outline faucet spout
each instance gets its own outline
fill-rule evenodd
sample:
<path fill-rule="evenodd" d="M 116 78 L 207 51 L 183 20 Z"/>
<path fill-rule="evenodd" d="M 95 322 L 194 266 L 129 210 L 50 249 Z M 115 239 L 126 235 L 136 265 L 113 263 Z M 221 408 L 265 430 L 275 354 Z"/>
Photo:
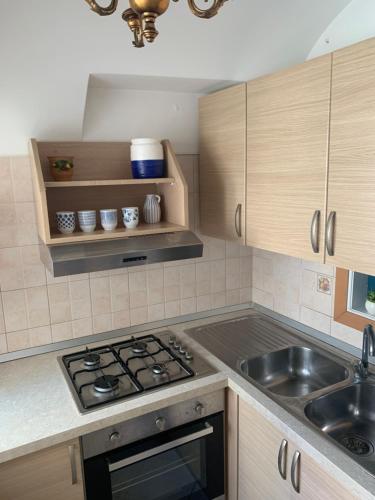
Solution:
<path fill-rule="evenodd" d="M 374 356 L 375 348 L 375 334 L 372 325 L 368 324 L 364 329 L 363 333 L 363 337 L 362 352 L 361 359 L 358 366 L 358 372 L 359 378 L 364 379 L 368 377 L 369 356 Z"/>

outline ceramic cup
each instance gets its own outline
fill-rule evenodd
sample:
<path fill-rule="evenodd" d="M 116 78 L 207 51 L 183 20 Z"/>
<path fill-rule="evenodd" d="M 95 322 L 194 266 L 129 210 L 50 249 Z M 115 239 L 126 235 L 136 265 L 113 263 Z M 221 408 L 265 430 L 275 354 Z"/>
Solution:
<path fill-rule="evenodd" d="M 101 220 L 101 224 L 104 230 L 109 231 L 114 230 L 117 226 L 118 222 L 117 215 L 117 209 L 101 209 L 100 212 Z"/>
<path fill-rule="evenodd" d="M 58 211 L 60 212 L 56 212 L 56 219 L 57 227 L 60 232 L 64 234 L 70 234 L 74 232 L 76 225 L 75 216 L 75 212 L 69 211 Z"/>
<path fill-rule="evenodd" d="M 78 216 L 80 229 L 84 232 L 89 233 L 94 232 L 96 227 L 96 211 L 94 210 L 85 210 L 81 211 L 78 211 Z"/>
<path fill-rule="evenodd" d="M 125 227 L 129 229 L 133 229 L 137 227 L 139 223 L 139 208 L 137 207 L 123 207 L 122 210 L 123 216 L 123 220 Z"/>

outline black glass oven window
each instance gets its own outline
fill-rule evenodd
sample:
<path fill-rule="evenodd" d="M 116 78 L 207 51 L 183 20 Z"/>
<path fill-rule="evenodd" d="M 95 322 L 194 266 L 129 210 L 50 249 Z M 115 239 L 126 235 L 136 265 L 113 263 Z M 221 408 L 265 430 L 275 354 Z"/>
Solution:
<path fill-rule="evenodd" d="M 203 490 L 207 488 L 206 463 L 206 440 L 199 439 L 194 441 L 115 471 L 111 473 L 112 496 L 113 500 L 208 500 L 207 496 Z"/>

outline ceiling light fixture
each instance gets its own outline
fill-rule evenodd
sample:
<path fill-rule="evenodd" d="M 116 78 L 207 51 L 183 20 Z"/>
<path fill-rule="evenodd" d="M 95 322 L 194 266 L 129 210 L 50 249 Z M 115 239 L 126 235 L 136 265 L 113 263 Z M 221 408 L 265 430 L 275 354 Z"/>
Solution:
<path fill-rule="evenodd" d="M 156 18 L 165 13 L 169 6 L 171 0 L 129 0 L 130 7 L 123 12 L 122 17 L 127 23 L 134 36 L 133 45 L 139 48 L 144 46 L 144 39 L 148 42 L 153 42 L 158 34 L 155 24 Z M 211 18 L 217 14 L 219 10 L 227 0 L 201 0 L 207 3 L 209 1 L 211 5 L 205 8 L 198 7 L 195 0 L 187 0 L 189 6 L 192 13 L 198 17 L 207 19 Z M 84 0 L 88 3 L 92 10 L 101 16 L 105 16 L 113 14 L 116 10 L 118 5 L 118 0 L 111 0 L 110 4 L 106 7 L 102 7 L 94 0 Z M 173 0 L 172 1 L 177 2 L 180 0 Z"/>

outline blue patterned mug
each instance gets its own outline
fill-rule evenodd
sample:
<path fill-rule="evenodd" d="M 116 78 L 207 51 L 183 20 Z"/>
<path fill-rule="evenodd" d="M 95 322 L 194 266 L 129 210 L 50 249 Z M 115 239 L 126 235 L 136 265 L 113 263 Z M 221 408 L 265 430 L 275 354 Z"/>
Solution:
<path fill-rule="evenodd" d="M 123 220 L 125 227 L 129 229 L 133 229 L 137 227 L 139 223 L 139 208 L 137 207 L 123 207 L 122 210 L 123 216 Z"/>

